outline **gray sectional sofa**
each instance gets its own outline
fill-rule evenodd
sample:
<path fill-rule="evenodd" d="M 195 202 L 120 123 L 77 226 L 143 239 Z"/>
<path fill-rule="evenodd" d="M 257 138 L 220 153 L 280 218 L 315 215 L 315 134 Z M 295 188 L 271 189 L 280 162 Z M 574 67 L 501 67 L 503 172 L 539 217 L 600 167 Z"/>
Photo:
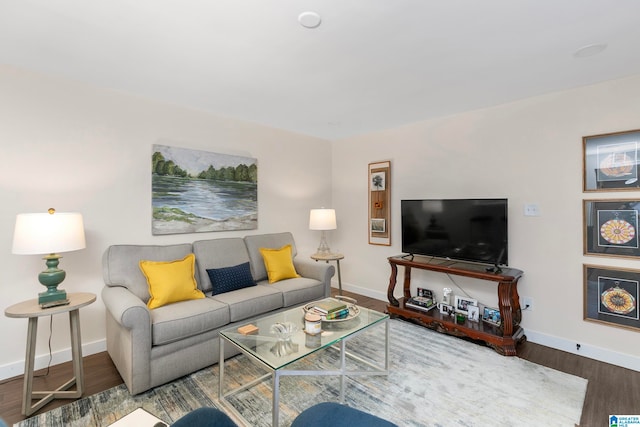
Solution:
<path fill-rule="evenodd" d="M 219 362 L 219 329 L 247 323 L 252 319 L 330 296 L 330 282 L 335 270 L 331 264 L 296 259 L 295 241 L 291 233 L 248 235 L 243 238 L 224 238 L 195 241 L 191 244 L 153 245 L 116 245 L 108 247 L 103 256 L 103 273 L 105 285 L 101 296 L 106 307 L 106 330 L 107 350 L 131 394 L 136 394 Z M 147 281 L 139 266 L 139 260 L 170 261 L 182 258 L 194 252 L 196 260 L 195 278 L 199 289 L 205 293 L 206 298 L 177 302 L 151 310 L 145 305 L 150 297 Z M 212 295 L 212 285 L 206 270 L 235 266 L 250 262 L 251 275 L 258 285 L 219 294 Z M 291 243 L 293 262 L 299 277 L 269 284 L 260 248 L 278 248 Z M 228 345 L 229 351 L 225 358 L 234 355 Z"/>

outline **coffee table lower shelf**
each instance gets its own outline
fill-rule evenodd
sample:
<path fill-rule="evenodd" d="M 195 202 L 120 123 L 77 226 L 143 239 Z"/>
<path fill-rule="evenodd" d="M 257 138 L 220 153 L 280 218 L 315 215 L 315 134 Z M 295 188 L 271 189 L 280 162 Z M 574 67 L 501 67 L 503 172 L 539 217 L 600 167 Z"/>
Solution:
<path fill-rule="evenodd" d="M 272 398 L 272 427 L 279 426 L 280 377 L 285 376 L 340 376 L 340 394 L 339 399 L 340 403 L 344 403 L 345 382 L 348 376 L 388 375 L 389 371 L 390 350 L 389 345 L 389 317 L 383 321 L 385 329 L 384 368 L 370 362 L 346 350 L 346 343 L 368 328 L 338 340 L 334 345 L 319 349 L 319 351 L 328 351 L 332 349 L 340 352 L 340 368 L 333 370 L 300 370 L 280 368 L 274 368 L 249 352 L 239 345 L 221 334 L 220 339 L 219 386 L 219 400 L 221 404 L 238 418 L 246 421 L 243 417 L 227 399 L 229 397 L 253 387 L 265 381 L 271 380 Z M 229 344 L 246 356 L 252 361 L 266 370 L 266 374 L 255 379 L 248 383 L 229 391 L 224 392 L 225 364 L 224 356 L 225 352 L 225 343 Z M 346 365 L 347 357 L 372 368 L 374 370 L 354 371 L 348 371 Z"/>

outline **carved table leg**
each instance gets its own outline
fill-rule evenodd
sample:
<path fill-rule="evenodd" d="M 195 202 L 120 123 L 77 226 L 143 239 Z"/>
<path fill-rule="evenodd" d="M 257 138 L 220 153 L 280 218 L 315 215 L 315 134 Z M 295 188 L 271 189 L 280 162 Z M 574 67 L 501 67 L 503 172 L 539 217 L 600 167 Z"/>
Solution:
<path fill-rule="evenodd" d="M 399 306 L 399 302 L 394 296 L 394 291 L 396 283 L 397 269 L 397 265 L 393 263 L 390 263 L 391 267 L 391 273 L 387 293 L 387 297 L 390 305 L 395 306 Z"/>
<path fill-rule="evenodd" d="M 411 297 L 410 289 L 411 277 L 411 267 L 409 266 L 405 266 L 404 269 L 404 275 L 403 294 L 405 302 L 409 300 Z"/>

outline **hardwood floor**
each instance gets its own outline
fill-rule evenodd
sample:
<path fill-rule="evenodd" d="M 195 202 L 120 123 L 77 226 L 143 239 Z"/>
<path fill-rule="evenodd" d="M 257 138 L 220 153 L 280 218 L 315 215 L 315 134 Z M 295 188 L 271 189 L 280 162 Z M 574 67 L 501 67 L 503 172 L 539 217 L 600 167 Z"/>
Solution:
<path fill-rule="evenodd" d="M 580 426 L 585 427 L 608 425 L 608 415 L 613 414 L 640 415 L 640 372 L 634 371 L 553 349 L 526 341 L 518 347 L 518 356 L 529 361 L 584 378 L 589 380 Z M 123 382 L 107 353 L 103 352 L 84 357 L 85 395 L 90 395 L 111 388 Z M 0 382 L 0 416 L 9 425 L 24 419 L 21 412 L 23 378 L 21 376 Z M 34 388 L 46 389 L 55 388 L 72 376 L 71 361 L 51 367 L 49 374 L 45 377 L 35 378 Z M 386 302 L 355 294 L 346 291 L 342 294 L 356 299 L 359 305 L 380 311 L 385 311 Z M 44 412 L 66 404 L 71 401 L 59 399 L 53 401 L 39 411 Z M 43 374 L 39 370 L 36 375 Z"/>

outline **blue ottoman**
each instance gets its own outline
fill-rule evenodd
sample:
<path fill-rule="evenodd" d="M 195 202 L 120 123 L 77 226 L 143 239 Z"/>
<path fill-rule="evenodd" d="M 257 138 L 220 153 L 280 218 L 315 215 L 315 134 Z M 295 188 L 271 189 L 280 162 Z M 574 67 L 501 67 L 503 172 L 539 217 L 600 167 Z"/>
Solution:
<path fill-rule="evenodd" d="M 368 427 L 398 427 L 390 422 L 359 410 L 343 405 L 331 402 L 325 402 L 313 406 L 305 410 L 295 418 L 290 427 L 357 427 L 361 426 Z M 197 409 L 187 414 L 172 424 L 172 427 L 237 427 L 237 425 L 223 412 L 215 408 L 207 407 Z"/>
<path fill-rule="evenodd" d="M 295 418 L 290 427 L 357 427 L 361 426 L 370 427 L 397 427 L 395 424 L 365 412 L 347 406 L 332 402 L 324 402 L 313 406 L 305 410 Z"/>

